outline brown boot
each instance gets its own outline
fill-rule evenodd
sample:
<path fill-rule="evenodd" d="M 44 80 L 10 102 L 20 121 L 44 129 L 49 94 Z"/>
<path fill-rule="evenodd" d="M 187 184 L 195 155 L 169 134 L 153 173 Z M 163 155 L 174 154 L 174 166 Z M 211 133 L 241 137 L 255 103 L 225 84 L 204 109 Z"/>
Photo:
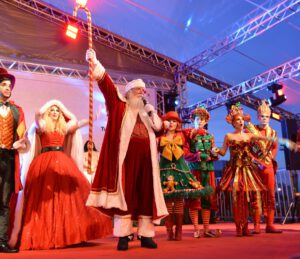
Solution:
<path fill-rule="evenodd" d="M 176 213 L 175 216 L 176 229 L 175 230 L 175 240 L 177 241 L 181 241 L 182 239 L 182 230 L 183 218 L 183 214 Z"/>
<path fill-rule="evenodd" d="M 168 215 L 165 219 L 165 224 L 167 232 L 167 240 L 172 241 L 170 240 L 174 240 L 173 225 L 173 215 L 172 213 Z"/>
<path fill-rule="evenodd" d="M 273 222 L 274 224 L 274 219 L 275 211 L 273 210 L 269 210 L 268 213 L 267 218 L 266 233 L 273 233 L 277 234 L 282 233 L 282 230 L 279 230 L 274 227 Z"/>

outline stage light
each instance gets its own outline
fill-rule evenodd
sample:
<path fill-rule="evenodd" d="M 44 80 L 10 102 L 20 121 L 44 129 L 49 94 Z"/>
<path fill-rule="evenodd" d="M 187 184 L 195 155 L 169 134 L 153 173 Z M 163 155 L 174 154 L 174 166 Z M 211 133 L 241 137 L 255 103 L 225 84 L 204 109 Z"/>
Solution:
<path fill-rule="evenodd" d="M 80 5 L 81 7 L 85 7 L 86 5 L 88 0 L 76 0 L 76 4 Z"/>
<path fill-rule="evenodd" d="M 70 25 L 67 26 L 66 35 L 66 36 L 71 37 L 69 38 L 75 39 L 77 38 L 78 28 L 73 25 L 68 24 Z"/>
<path fill-rule="evenodd" d="M 281 104 L 287 100 L 287 97 L 284 95 L 283 90 L 283 86 L 279 84 L 275 83 L 272 83 L 274 84 L 268 86 L 268 89 L 273 92 L 273 96 L 268 99 L 269 104 L 273 107 Z"/>
<path fill-rule="evenodd" d="M 280 121 L 281 118 L 280 115 L 274 112 L 272 112 L 271 117 L 276 120 Z"/>

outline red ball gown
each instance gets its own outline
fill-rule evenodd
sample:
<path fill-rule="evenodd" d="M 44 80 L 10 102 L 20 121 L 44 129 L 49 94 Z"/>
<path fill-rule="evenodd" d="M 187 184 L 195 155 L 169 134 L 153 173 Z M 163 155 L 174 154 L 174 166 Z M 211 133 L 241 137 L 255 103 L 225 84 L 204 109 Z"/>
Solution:
<path fill-rule="evenodd" d="M 37 249 L 44 249 L 59 248 L 89 240 L 100 238 L 111 233 L 112 229 L 111 219 L 101 213 L 96 209 L 85 205 L 87 199 L 90 191 L 90 185 L 82 173 L 80 172 L 75 163 L 69 156 L 62 151 L 47 151 L 39 155 L 32 161 L 27 175 L 24 193 L 24 203 L 20 241 L 20 250 Z M 42 148 L 53 147 L 62 147 L 64 142 L 64 135 L 56 133 L 44 133 L 40 135 Z"/>

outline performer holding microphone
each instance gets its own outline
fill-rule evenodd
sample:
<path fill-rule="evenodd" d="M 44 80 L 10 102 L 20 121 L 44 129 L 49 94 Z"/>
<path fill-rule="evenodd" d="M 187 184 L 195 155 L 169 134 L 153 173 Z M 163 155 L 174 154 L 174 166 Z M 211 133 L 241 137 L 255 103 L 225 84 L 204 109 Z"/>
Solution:
<path fill-rule="evenodd" d="M 108 113 L 108 120 L 96 173 L 87 205 L 96 207 L 100 207 L 103 212 L 114 217 L 114 235 L 119 237 L 117 250 L 128 250 L 128 237 L 132 232 L 132 220 L 138 220 L 138 235 L 141 236 L 141 246 L 148 248 L 157 248 L 157 244 L 153 241 L 154 233 L 154 223 L 159 223 L 160 219 L 168 215 L 161 187 L 155 131 L 159 131 L 162 126 L 161 120 L 151 104 L 144 104 L 145 84 L 142 79 L 136 79 L 128 83 L 125 88 L 125 96 L 122 95 L 114 84 L 104 68 L 97 59 L 94 50 L 89 49 L 86 54 L 87 60 L 91 60 L 93 65 L 92 73 L 94 78 L 98 83 L 100 89 L 104 96 Z"/>

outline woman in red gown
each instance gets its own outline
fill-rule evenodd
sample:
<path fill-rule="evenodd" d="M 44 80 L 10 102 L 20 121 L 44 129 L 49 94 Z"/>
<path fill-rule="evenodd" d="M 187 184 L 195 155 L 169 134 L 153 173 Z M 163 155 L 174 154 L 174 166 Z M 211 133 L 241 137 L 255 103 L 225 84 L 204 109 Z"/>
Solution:
<path fill-rule="evenodd" d="M 111 220 L 96 209 L 85 205 L 87 199 L 90 191 L 90 185 L 79 168 L 82 169 L 82 142 L 79 137 L 77 129 L 86 124 L 86 120 L 77 122 L 75 116 L 68 111 L 60 101 L 52 100 L 45 104 L 36 115 L 36 136 L 32 142 L 32 151 L 30 156 L 34 157 L 29 167 L 26 178 L 26 182 L 24 192 L 24 203 L 19 201 L 19 208 L 23 212 L 19 235 L 20 250 L 61 248 L 69 245 L 76 244 L 89 240 L 100 238 L 106 235 L 111 234 L 112 228 Z M 16 216 L 12 238 L 16 240 L 18 236 L 18 222 L 16 222 Z M 40 153 L 36 157 L 35 153 Z"/>

